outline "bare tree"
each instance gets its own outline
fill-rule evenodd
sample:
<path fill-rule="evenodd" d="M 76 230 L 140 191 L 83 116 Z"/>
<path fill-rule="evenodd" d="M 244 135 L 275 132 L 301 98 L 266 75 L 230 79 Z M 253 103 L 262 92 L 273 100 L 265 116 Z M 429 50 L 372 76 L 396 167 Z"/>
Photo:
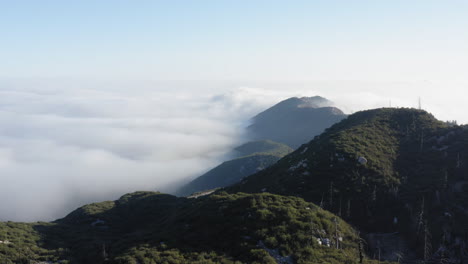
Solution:
<path fill-rule="evenodd" d="M 342 196 L 340 196 L 339 208 L 338 215 L 339 216 L 341 217 L 342 215 Z"/>
<path fill-rule="evenodd" d="M 397 263 L 401 263 L 399 262 L 403 259 L 404 255 L 402 252 L 396 252 L 395 255 L 397 258 Z"/>
<path fill-rule="evenodd" d="M 346 216 L 349 218 L 351 214 L 351 201 L 352 200 L 348 199 L 347 204 L 347 209 Z"/>
<path fill-rule="evenodd" d="M 442 187 L 444 191 L 447 190 L 448 186 L 448 173 L 446 168 L 444 171 L 444 174 L 443 185 Z"/>
<path fill-rule="evenodd" d="M 374 187 L 371 198 L 372 202 L 375 202 L 376 200 L 377 193 L 376 186 L 375 184 Z"/>
<path fill-rule="evenodd" d="M 334 217 L 335 229 L 335 235 L 336 245 L 336 249 L 339 249 L 339 243 L 338 228 L 338 221 L 336 217 Z"/>
<path fill-rule="evenodd" d="M 319 207 L 323 209 L 324 205 L 324 193 L 322 193 L 322 196 L 321 201 Z"/>
<path fill-rule="evenodd" d="M 425 221 L 424 228 L 424 261 L 428 261 L 432 256 L 432 247 L 431 238 L 431 234 L 428 227 L 427 221 Z"/>
<path fill-rule="evenodd" d="M 359 255 L 359 259 L 360 259 L 359 263 L 362 264 L 363 262 L 364 256 L 363 249 L 362 240 L 359 235 L 359 231 L 357 234 L 359 239 L 358 245 Z"/>
<path fill-rule="evenodd" d="M 421 230 L 422 225 L 423 227 L 424 221 L 423 223 L 424 217 L 425 199 L 423 195 L 421 205 L 421 209 L 418 215 L 417 220 L 417 235 L 419 235 Z"/>
<path fill-rule="evenodd" d="M 421 132 L 420 143 L 420 151 L 422 152 L 424 144 L 424 137 L 423 132 Z"/>

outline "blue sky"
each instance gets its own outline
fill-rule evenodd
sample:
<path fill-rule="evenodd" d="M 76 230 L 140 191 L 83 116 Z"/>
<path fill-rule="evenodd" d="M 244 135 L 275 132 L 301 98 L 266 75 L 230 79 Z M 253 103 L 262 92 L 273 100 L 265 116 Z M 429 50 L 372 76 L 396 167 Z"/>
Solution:
<path fill-rule="evenodd" d="M 468 65 L 468 1 L 458 1 L 261 1 L 257 0 L 241 1 L 200 0 L 196 1 L 121 1 L 117 0 L 87 1 L 39 1 L 31 0 L 5 1 L 0 2 L 0 60 L 0 78 L 29 77 L 68 77 L 110 79 L 205 80 L 422 80 L 428 79 L 465 81 L 464 72 Z"/>

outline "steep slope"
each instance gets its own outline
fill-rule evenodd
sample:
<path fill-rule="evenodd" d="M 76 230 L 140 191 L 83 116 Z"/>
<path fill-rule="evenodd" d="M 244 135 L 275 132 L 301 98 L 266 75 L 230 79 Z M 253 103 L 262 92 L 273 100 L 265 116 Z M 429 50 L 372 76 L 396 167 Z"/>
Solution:
<path fill-rule="evenodd" d="M 0 260 L 4 263 L 35 263 L 41 260 L 51 263 L 139 263 L 143 264 L 156 263 L 285 263 L 355 263 L 359 260 L 360 240 L 353 229 L 338 217 L 318 207 L 299 198 L 265 194 L 233 194 L 221 193 L 197 199 L 179 198 L 164 194 L 148 192 L 137 192 L 122 196 L 119 200 L 86 205 L 71 213 L 66 217 L 53 223 L 20 224 L 8 223 L 0 224 L 0 231 L 16 234 L 14 242 L 8 245 L 0 244 Z M 378 263 L 365 258 L 363 263 Z M 35 236 L 32 240 L 27 234 Z"/>
<path fill-rule="evenodd" d="M 248 131 L 253 139 L 269 139 L 278 142 L 284 143 L 294 148 L 300 147 L 298 146 L 309 141 L 315 136 L 321 133 L 327 128 L 346 117 L 346 115 L 340 110 L 331 106 L 333 103 L 322 97 L 316 96 L 314 97 L 290 98 L 279 103 L 252 118 L 253 123 L 248 127 Z"/>
<path fill-rule="evenodd" d="M 248 142 L 242 145 L 235 148 L 234 151 L 237 153 L 238 157 L 246 156 L 255 154 L 260 153 L 270 154 L 275 156 L 282 157 L 292 152 L 294 150 L 287 145 L 269 140 L 260 140 L 256 141 Z"/>
<path fill-rule="evenodd" d="M 186 196 L 194 193 L 231 185 L 238 182 L 243 178 L 256 172 L 266 168 L 278 161 L 282 157 L 294 151 L 289 147 L 283 144 L 267 140 L 251 142 L 249 142 L 234 149 L 240 156 L 240 157 L 225 162 L 192 181 L 176 192 L 177 195 Z"/>
<path fill-rule="evenodd" d="M 404 235 L 412 248 L 416 249 L 420 258 L 459 259 L 467 257 L 468 209 L 468 131 L 466 127 L 450 126 L 437 120 L 431 115 L 424 111 L 412 109 L 395 109 L 389 108 L 365 111 L 354 114 L 328 129 L 324 133 L 267 169 L 245 179 L 240 183 L 228 189 L 228 191 L 258 192 L 264 190 L 275 193 L 302 197 L 336 213 L 367 232 L 397 232 Z"/>
<path fill-rule="evenodd" d="M 200 195 L 208 193 L 214 189 L 231 185 L 237 183 L 243 178 L 268 167 L 276 162 L 282 157 L 292 151 L 292 148 L 282 143 L 275 142 L 267 139 L 275 139 L 290 145 L 295 148 L 302 144 L 307 142 L 328 127 L 345 117 L 341 111 L 332 107 L 327 107 L 334 103 L 322 97 L 316 96 L 315 97 L 289 98 L 264 111 L 253 118 L 254 123 L 247 129 L 251 137 L 255 138 L 257 141 L 250 142 L 238 147 L 233 151 L 239 155 L 235 159 L 227 161 L 223 163 L 185 185 L 174 193 L 179 196 Z"/>

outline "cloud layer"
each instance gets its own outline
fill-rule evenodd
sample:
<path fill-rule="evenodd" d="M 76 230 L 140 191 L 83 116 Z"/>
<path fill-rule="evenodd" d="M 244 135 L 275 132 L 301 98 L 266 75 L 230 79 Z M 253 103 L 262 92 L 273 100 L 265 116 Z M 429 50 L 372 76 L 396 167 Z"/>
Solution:
<path fill-rule="evenodd" d="M 32 221 L 51 220 L 64 216 L 73 209 L 87 203 L 118 198 L 122 194 L 137 190 L 158 190 L 169 193 L 179 184 L 203 173 L 226 158 L 231 148 L 245 140 L 242 133 L 250 117 L 283 99 L 293 96 L 307 96 L 320 95 L 329 98 L 348 113 L 363 109 L 388 106 L 390 100 L 394 106 L 417 106 L 417 96 L 422 96 L 426 108 L 442 119 L 457 119 L 462 122 L 468 121 L 463 114 L 467 110 L 463 104 L 465 86 L 460 85 L 450 93 L 441 93 L 436 84 L 389 84 L 376 86 L 371 83 L 348 82 L 340 83 L 316 82 L 312 84 L 270 83 L 186 82 L 139 82 L 127 83 L 35 80 L 9 81 L 0 81 L 0 220 Z"/>
<path fill-rule="evenodd" d="M 82 87 L 69 87 L 76 85 L 21 82 L 14 85 L 3 82 L 0 91 L 0 164 L 1 181 L 0 190 L 0 219 L 28 221 L 39 220 L 51 220 L 63 216 L 71 210 L 86 203 L 116 198 L 125 193 L 136 190 L 159 190 L 167 192 L 179 183 L 202 173 L 222 160 L 232 146 L 241 140 L 242 122 L 255 108 L 230 95 L 215 96 L 216 90 L 207 91 L 186 89 L 181 84 L 171 87 L 157 86 L 115 88 L 95 87 L 86 84 Z"/>

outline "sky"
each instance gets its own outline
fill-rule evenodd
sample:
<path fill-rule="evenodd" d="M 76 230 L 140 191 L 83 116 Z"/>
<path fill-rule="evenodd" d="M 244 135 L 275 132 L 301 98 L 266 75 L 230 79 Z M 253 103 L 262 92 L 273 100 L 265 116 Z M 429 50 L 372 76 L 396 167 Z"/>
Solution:
<path fill-rule="evenodd" d="M 180 0 L 170 1 L 146 0 L 136 1 L 111 0 L 93 1 L 26 0 L 10 1 L 1 0 L 0 5 L 0 31 L 2 38 L 0 45 L 0 76 L 7 78 L 16 77 L 75 77 L 105 79 L 172 80 L 366 80 L 392 81 L 439 80 L 466 81 L 468 26 L 468 2 L 462 0 L 362 1 L 317 1 L 305 0 L 287 1 L 265 0 L 233 1 L 221 0 Z"/>
<path fill-rule="evenodd" d="M 0 0 L 0 220 L 32 221 L 57 219 L 83 204 L 113 199 L 135 190 L 157 190 L 169 192 L 230 157 L 230 149 L 248 140 L 243 133 L 251 117 L 275 103 L 293 96 L 323 96 L 335 102 L 336 106 L 349 114 L 360 110 L 381 107 L 417 107 L 420 97 L 423 108 L 442 120 L 456 120 L 460 123 L 468 123 L 468 76 L 465 71 L 468 67 L 468 1 L 343 1 L 298 1 L 253 0 L 245 1 L 201 0 L 145 1 L 95 0 L 67 1 Z"/>

